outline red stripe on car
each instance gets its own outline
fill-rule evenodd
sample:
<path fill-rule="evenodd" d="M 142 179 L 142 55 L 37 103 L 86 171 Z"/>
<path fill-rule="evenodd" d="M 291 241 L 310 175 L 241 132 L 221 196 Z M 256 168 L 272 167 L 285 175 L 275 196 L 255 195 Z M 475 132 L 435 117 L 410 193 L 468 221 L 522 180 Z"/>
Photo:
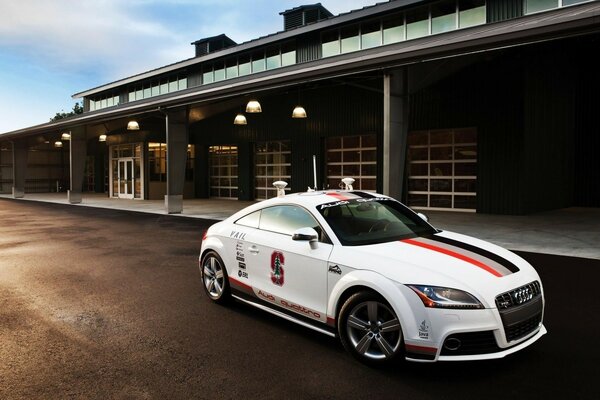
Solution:
<path fill-rule="evenodd" d="M 435 354 L 437 352 L 437 348 L 433 348 L 429 347 L 421 346 L 406 344 L 405 347 L 407 351 L 431 354 Z"/>
<path fill-rule="evenodd" d="M 401 241 L 402 242 L 434 251 L 456 258 L 469 263 L 478 267 L 492 274 L 497 277 L 501 277 L 504 276 L 491 267 L 479 261 L 469 257 L 453 251 L 436 246 L 411 239 L 406 239 Z"/>
<path fill-rule="evenodd" d="M 253 291 L 252 287 L 246 284 L 231 277 L 229 277 L 229 279 L 230 283 L 231 283 L 242 288 L 243 289 L 247 290 L 253 293 Z"/>
<path fill-rule="evenodd" d="M 341 194 L 333 192 L 327 193 L 328 196 L 331 196 L 339 200 L 348 200 L 348 197 L 345 196 Z"/>

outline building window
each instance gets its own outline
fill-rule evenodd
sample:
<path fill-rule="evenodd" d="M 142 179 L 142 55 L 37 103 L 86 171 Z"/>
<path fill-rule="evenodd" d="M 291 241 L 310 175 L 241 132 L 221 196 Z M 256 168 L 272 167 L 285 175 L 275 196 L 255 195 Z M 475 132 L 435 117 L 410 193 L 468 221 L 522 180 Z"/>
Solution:
<path fill-rule="evenodd" d="M 238 199 L 238 151 L 237 146 L 209 146 L 209 171 L 210 175 L 209 184 L 209 189 L 210 197 L 214 198 L 231 199 Z"/>
<path fill-rule="evenodd" d="M 350 177 L 355 179 L 353 186 L 356 190 L 376 191 L 377 175 L 377 156 L 376 135 L 362 135 L 360 136 L 353 136 L 333 137 L 326 139 L 327 182 L 329 188 L 337 189 L 341 187 L 341 179 L 345 177 Z"/>
<path fill-rule="evenodd" d="M 561 7 L 564 7 L 581 3 L 587 2 L 592 0 L 525 0 L 525 14 L 529 14 L 548 10 Z"/>
<path fill-rule="evenodd" d="M 264 52 L 257 52 L 252 55 L 252 73 L 262 72 L 266 69 L 265 58 Z"/>
<path fill-rule="evenodd" d="M 358 25 L 354 26 L 346 27 L 341 29 L 340 33 L 341 41 L 340 39 L 341 47 L 341 52 L 346 53 L 355 51 L 360 50 L 360 41 L 359 30 Z"/>
<path fill-rule="evenodd" d="M 145 83 L 136 87 L 130 88 L 128 95 L 129 102 L 136 101 L 181 90 L 187 89 L 187 77 L 183 76 L 172 76 L 172 77 Z"/>
<path fill-rule="evenodd" d="M 149 142 L 148 145 L 149 179 L 151 181 L 162 181 L 166 182 L 166 143 L 159 143 Z"/>
<path fill-rule="evenodd" d="M 465 28 L 477 25 L 484 24 L 486 21 L 486 13 L 485 0 L 459 0 L 458 4 L 459 6 L 459 28 Z"/>
<path fill-rule="evenodd" d="M 407 32 L 406 35 L 407 39 L 413 39 L 425 36 L 429 34 L 429 12 L 428 7 L 422 7 L 407 11 L 406 16 L 406 28 Z"/>
<path fill-rule="evenodd" d="M 527 14 L 558 8 L 559 6 L 559 0 L 525 0 L 525 14 Z"/>
<path fill-rule="evenodd" d="M 241 56 L 238 61 L 239 65 L 238 66 L 239 76 L 243 76 L 252 73 L 251 60 L 251 59 L 249 55 L 244 55 L 246 56 Z"/>
<path fill-rule="evenodd" d="M 405 40 L 404 14 L 400 14 L 388 18 L 383 20 L 382 24 L 383 30 L 383 44 L 389 44 L 399 42 Z"/>
<path fill-rule="evenodd" d="M 119 104 L 119 95 L 115 93 L 112 93 L 93 97 L 89 99 L 89 111 L 93 111 L 98 110 L 109 107 L 115 106 Z"/>
<path fill-rule="evenodd" d="M 382 43 L 382 39 L 381 24 L 379 20 L 361 24 L 361 48 L 364 49 L 380 46 Z"/>
<path fill-rule="evenodd" d="M 477 160 L 477 133 L 475 129 L 456 129 L 454 130 L 442 130 L 410 132 L 408 139 L 408 205 L 416 209 L 432 209 L 466 211 L 474 212 L 476 208 Z"/>
<path fill-rule="evenodd" d="M 322 56 L 323 58 L 332 56 L 340 54 L 339 31 L 337 30 L 326 32 L 322 34 Z"/>
<path fill-rule="evenodd" d="M 280 180 L 286 181 L 288 185 L 285 190 L 289 192 L 291 189 L 291 154 L 289 141 L 278 141 L 274 142 L 262 142 L 256 144 L 255 159 L 255 198 L 261 200 L 276 197 L 276 189 L 272 186 L 273 182 Z"/>
<path fill-rule="evenodd" d="M 273 69 L 281 67 L 281 60 L 279 48 L 278 47 L 276 48 L 272 48 L 266 51 L 266 66 L 267 70 Z"/>
<path fill-rule="evenodd" d="M 235 59 L 231 59 L 226 61 L 226 78 L 229 79 L 238 77 L 239 74 L 238 69 L 237 60 Z"/>
<path fill-rule="evenodd" d="M 191 144 L 188 144 L 187 153 L 186 163 L 185 178 L 186 181 L 193 182 L 194 180 L 194 175 L 195 153 L 195 145 Z"/>
<path fill-rule="evenodd" d="M 296 52 L 294 43 L 287 43 L 289 44 L 282 45 L 281 48 L 281 62 L 282 66 L 286 66 L 296 64 Z"/>
<path fill-rule="evenodd" d="M 436 3 L 431 6 L 431 34 L 437 34 L 457 29 L 457 10 L 456 8 L 457 4 L 455 0 L 448 0 Z"/>

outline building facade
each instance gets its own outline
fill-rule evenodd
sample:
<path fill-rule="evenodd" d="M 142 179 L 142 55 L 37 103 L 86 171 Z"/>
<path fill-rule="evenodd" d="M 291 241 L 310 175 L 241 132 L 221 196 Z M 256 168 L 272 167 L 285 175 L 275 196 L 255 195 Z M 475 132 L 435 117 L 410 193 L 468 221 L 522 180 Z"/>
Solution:
<path fill-rule="evenodd" d="M 502 214 L 520 214 L 572 206 L 600 207 L 600 129 L 593 121 L 598 105 L 600 63 L 595 55 L 600 43 L 600 5 L 599 1 L 549 0 L 465 0 L 415 1 L 397 0 L 334 16 L 319 3 L 282 12 L 284 31 L 238 45 L 224 34 L 192 42 L 195 57 L 73 95 L 83 99 L 84 113 L 69 119 L 0 134 L 0 191 L 19 197 L 32 192 L 68 191 L 70 202 L 79 202 L 83 192 L 99 192 L 115 198 L 164 199 L 167 212 L 181 212 L 185 198 L 260 200 L 276 195 L 271 182 L 284 179 L 292 193 L 316 186 L 320 188 L 336 188 L 343 176 L 356 178 L 355 188 L 389 193 L 414 208 Z M 250 101 L 258 101 L 261 110 L 252 109 Z"/>

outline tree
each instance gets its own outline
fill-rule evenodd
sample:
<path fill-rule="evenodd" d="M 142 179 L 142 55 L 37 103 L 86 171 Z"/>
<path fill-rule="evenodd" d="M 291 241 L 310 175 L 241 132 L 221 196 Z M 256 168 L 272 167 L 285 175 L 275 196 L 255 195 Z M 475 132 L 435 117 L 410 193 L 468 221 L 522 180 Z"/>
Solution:
<path fill-rule="evenodd" d="M 59 120 L 77 115 L 83 113 L 83 105 L 78 102 L 77 101 L 73 107 L 72 111 L 66 113 L 63 111 L 59 113 L 57 112 L 55 116 L 50 119 L 50 122 L 53 122 Z"/>

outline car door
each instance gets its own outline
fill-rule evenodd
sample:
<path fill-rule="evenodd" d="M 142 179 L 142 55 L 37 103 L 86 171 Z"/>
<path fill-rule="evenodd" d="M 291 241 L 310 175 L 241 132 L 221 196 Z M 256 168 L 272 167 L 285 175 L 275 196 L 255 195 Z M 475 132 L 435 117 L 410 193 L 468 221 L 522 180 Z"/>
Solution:
<path fill-rule="evenodd" d="M 318 233 L 322 232 L 320 226 L 307 210 L 297 205 L 280 205 L 266 208 L 261 211 L 258 233 L 250 240 L 246 260 L 255 294 L 262 300 L 311 319 L 326 322 L 327 290 L 327 262 L 332 250 L 332 245 L 321 240 L 313 249 L 308 241 L 292 241 L 292 233 L 300 228 L 307 227 L 315 228 Z"/>

